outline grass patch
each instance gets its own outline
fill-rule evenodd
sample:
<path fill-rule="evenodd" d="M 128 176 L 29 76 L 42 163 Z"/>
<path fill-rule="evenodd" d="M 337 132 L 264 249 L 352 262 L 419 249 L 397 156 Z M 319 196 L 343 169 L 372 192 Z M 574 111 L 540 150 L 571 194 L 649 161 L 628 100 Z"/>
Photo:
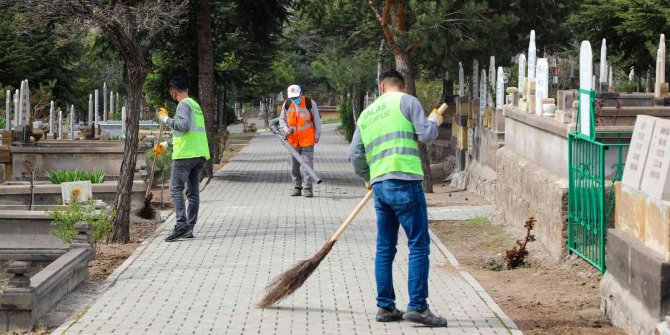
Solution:
<path fill-rule="evenodd" d="M 322 120 L 321 123 L 322 124 L 341 124 L 341 122 L 340 118 L 337 118 L 335 119 Z"/>
<path fill-rule="evenodd" d="M 477 226 L 487 225 L 490 224 L 488 217 L 480 216 L 478 216 L 470 220 L 470 223 Z"/>

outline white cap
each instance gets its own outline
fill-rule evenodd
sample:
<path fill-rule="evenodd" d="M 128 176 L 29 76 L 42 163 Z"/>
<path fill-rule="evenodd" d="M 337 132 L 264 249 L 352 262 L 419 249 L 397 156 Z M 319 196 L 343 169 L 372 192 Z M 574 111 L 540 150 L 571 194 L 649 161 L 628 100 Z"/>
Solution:
<path fill-rule="evenodd" d="M 290 85 L 287 90 L 287 97 L 290 99 L 300 97 L 301 93 L 301 88 L 297 85 Z"/>

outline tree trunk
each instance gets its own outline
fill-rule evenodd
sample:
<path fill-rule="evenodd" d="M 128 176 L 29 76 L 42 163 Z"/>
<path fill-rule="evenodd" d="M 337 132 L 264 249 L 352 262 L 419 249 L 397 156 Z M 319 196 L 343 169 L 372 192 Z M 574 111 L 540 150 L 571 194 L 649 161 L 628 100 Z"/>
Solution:
<path fill-rule="evenodd" d="M 124 152 L 126 153 L 123 157 L 118 185 L 113 208 L 113 212 L 116 213 L 112 221 L 112 229 L 110 242 L 115 243 L 126 243 L 130 242 L 129 226 L 129 215 L 131 208 L 131 197 L 136 165 L 139 131 L 139 124 L 142 102 L 142 87 L 148 72 L 139 60 L 134 62 L 127 62 L 128 82 L 129 84 L 127 113 Z"/>
<path fill-rule="evenodd" d="M 405 92 L 412 95 L 416 96 L 416 73 L 411 61 L 410 55 L 402 49 L 398 49 L 395 53 L 395 58 L 396 70 L 402 74 L 405 80 L 405 85 L 406 87 Z M 430 170 L 430 158 L 426 144 L 419 142 L 419 153 L 422 165 L 424 176 L 423 186 L 426 193 L 433 193 L 433 187 Z"/>
<path fill-rule="evenodd" d="M 353 122 L 355 126 L 357 124 L 357 120 L 359 116 L 362 112 L 362 105 L 361 100 L 362 96 L 362 92 L 360 89 L 359 85 L 353 83 L 352 88 L 352 108 Z"/>
<path fill-rule="evenodd" d="M 214 120 L 215 107 L 214 84 L 214 76 L 212 46 L 211 17 L 211 5 L 210 0 L 198 0 L 197 7 L 198 72 L 199 102 L 202 108 L 205 119 L 205 124 L 210 152 L 211 160 L 207 162 L 207 169 L 212 173 L 214 161 L 218 161 L 217 139 Z"/>

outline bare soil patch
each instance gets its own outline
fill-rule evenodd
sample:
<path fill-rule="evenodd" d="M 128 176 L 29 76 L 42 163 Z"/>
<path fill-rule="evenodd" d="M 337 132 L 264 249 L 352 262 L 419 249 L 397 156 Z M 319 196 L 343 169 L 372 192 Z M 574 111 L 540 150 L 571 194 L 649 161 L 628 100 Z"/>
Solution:
<path fill-rule="evenodd" d="M 431 223 L 431 228 L 459 261 L 462 267 L 468 270 L 482 285 L 508 316 L 512 318 L 524 334 L 555 334 L 559 335 L 576 334 L 626 334 L 611 325 L 599 308 L 599 287 L 600 273 L 580 259 L 570 258 L 564 262 L 556 263 L 550 260 L 548 255 L 539 242 L 529 242 L 529 266 L 512 270 L 494 271 L 490 265 L 492 259 L 500 259 L 505 251 L 515 246 L 515 240 L 521 236 L 512 236 L 505 227 L 491 223 L 485 218 L 477 218 L 469 221 L 443 221 Z"/>
<path fill-rule="evenodd" d="M 486 205 L 490 204 L 481 196 L 464 190 L 457 189 L 449 185 L 449 183 L 444 182 L 440 183 L 435 183 L 433 187 L 434 193 L 426 194 L 427 203 L 429 207 L 461 206 L 469 206 Z"/>
<path fill-rule="evenodd" d="M 94 282 L 103 281 L 125 261 L 146 238 L 152 235 L 160 224 L 159 222 L 147 222 L 145 223 L 134 223 L 130 224 L 130 234 L 131 242 L 127 244 L 101 244 L 97 246 L 97 252 L 96 259 L 89 263 L 89 280 Z"/>

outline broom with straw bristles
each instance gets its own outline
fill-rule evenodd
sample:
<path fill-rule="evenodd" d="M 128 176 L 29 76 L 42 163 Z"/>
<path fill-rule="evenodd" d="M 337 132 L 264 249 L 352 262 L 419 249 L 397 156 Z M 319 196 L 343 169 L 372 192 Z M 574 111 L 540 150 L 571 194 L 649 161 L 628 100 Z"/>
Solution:
<path fill-rule="evenodd" d="M 349 215 L 332 237 L 328 240 L 316 254 L 309 259 L 301 261 L 272 280 L 266 288 L 267 292 L 263 299 L 256 305 L 262 309 L 270 306 L 287 297 L 300 288 L 309 277 L 316 269 L 322 260 L 329 254 L 335 243 L 373 195 L 371 189 Z"/>

